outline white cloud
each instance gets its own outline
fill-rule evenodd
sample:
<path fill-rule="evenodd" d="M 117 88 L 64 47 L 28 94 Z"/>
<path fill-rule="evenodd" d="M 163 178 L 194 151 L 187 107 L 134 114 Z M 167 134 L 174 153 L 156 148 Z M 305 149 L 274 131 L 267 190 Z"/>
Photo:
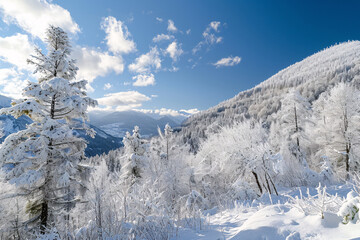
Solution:
<path fill-rule="evenodd" d="M 152 98 L 157 98 L 159 96 L 157 95 L 151 95 Z"/>
<path fill-rule="evenodd" d="M 159 17 L 156 17 L 156 20 L 160 22 L 163 22 L 163 19 Z"/>
<path fill-rule="evenodd" d="M 154 110 L 155 115 L 156 114 L 163 115 L 175 116 L 179 116 L 182 114 L 180 113 L 179 112 L 179 111 L 171 109 L 163 108 L 159 109 Z"/>
<path fill-rule="evenodd" d="M 135 62 L 129 65 L 129 70 L 133 72 L 140 73 L 144 73 L 149 72 L 153 68 L 157 70 L 161 68 L 161 60 L 159 56 L 159 52 L 156 47 L 153 47 L 148 53 L 144 54 L 139 57 L 135 59 Z"/>
<path fill-rule="evenodd" d="M 9 97 L 16 99 L 18 99 L 22 97 L 22 95 L 20 89 L 22 89 L 27 86 L 27 80 L 23 79 L 25 75 L 21 72 L 20 72 L 13 68 L 2 68 L 4 69 L 0 69 L 0 94 Z"/>
<path fill-rule="evenodd" d="M 177 27 L 176 29 L 175 25 L 173 21 L 169 19 L 168 21 L 168 25 L 167 30 L 171 32 L 176 32 L 177 31 Z"/>
<path fill-rule="evenodd" d="M 134 77 L 131 79 L 136 80 L 133 84 L 133 86 L 139 86 L 137 87 L 144 86 L 155 85 L 155 78 L 153 74 L 140 74 Z"/>
<path fill-rule="evenodd" d="M 91 82 L 96 78 L 100 76 L 104 76 L 111 72 L 118 74 L 122 73 L 124 69 L 124 64 L 122 58 L 119 56 L 114 56 L 110 55 L 106 52 L 101 52 L 96 50 L 83 47 L 76 46 L 72 54 L 72 57 L 77 60 L 77 65 L 79 69 L 77 76 L 77 79 L 85 79 Z"/>
<path fill-rule="evenodd" d="M 203 35 L 204 40 L 200 41 L 192 50 L 193 55 L 194 54 L 201 50 L 201 48 L 205 45 L 212 45 L 220 43 L 224 39 L 220 36 L 217 36 L 214 32 L 218 33 L 219 32 L 219 28 L 221 23 L 216 21 L 212 21 L 207 27 L 203 33 L 202 35 Z"/>
<path fill-rule="evenodd" d="M 196 114 L 200 112 L 197 108 L 193 108 L 195 109 L 190 109 L 186 110 L 184 109 L 180 110 L 180 113 L 185 113 L 191 115 Z"/>
<path fill-rule="evenodd" d="M 188 29 L 186 32 L 187 36 L 188 35 L 191 33 L 191 29 Z"/>
<path fill-rule="evenodd" d="M 28 65 L 26 61 L 34 51 L 34 45 L 29 42 L 28 36 L 23 34 L 18 33 L 12 36 L 1 38 L 0 36 L 0 59 L 5 62 L 15 65 L 19 69 L 24 69 L 31 70 L 33 66 Z"/>
<path fill-rule="evenodd" d="M 131 35 L 128 30 L 128 29 L 124 23 L 120 21 L 117 21 L 115 17 L 110 16 L 106 18 L 105 18 L 102 23 L 101 25 L 102 29 L 106 32 L 106 37 L 107 45 L 110 51 L 114 53 L 125 54 L 136 51 L 136 46 L 133 40 L 129 39 Z"/>
<path fill-rule="evenodd" d="M 218 29 L 221 23 L 218 21 L 212 21 L 209 26 L 217 32 L 218 32 Z"/>
<path fill-rule="evenodd" d="M 107 90 L 111 88 L 113 86 L 109 83 L 106 83 L 104 86 L 104 90 Z"/>
<path fill-rule="evenodd" d="M 149 109 L 134 109 L 135 111 L 142 112 L 146 114 L 156 114 L 162 116 L 169 116 L 178 117 L 180 116 L 185 118 L 193 114 L 200 112 L 198 109 L 180 110 L 179 111 L 177 110 L 165 108 L 161 108 L 159 109 L 153 109 L 155 110 Z"/>
<path fill-rule="evenodd" d="M 176 41 L 175 41 L 170 44 L 169 45 L 166 50 L 166 51 L 172 59 L 173 61 L 177 61 L 178 57 L 183 54 L 183 50 L 182 50 L 180 45 L 178 45 Z"/>
<path fill-rule="evenodd" d="M 173 35 L 163 34 L 158 34 L 157 36 L 153 38 L 153 42 L 158 42 L 166 40 L 170 40 L 174 38 L 174 37 Z"/>
<path fill-rule="evenodd" d="M 122 111 L 129 110 L 134 108 L 141 107 L 143 102 L 145 102 L 151 100 L 151 98 L 147 96 L 136 91 L 129 91 L 125 92 L 121 92 L 106 94 L 104 97 L 97 99 L 100 106 L 101 105 L 105 107 L 98 109 L 94 109 L 97 110 L 109 110 Z"/>
<path fill-rule="evenodd" d="M 233 57 L 229 56 L 231 57 L 223 58 L 219 60 L 215 63 L 213 65 L 217 67 L 218 69 L 218 67 L 227 66 L 234 66 L 240 63 L 241 59 L 241 58 L 237 56 Z"/>
<path fill-rule="evenodd" d="M 14 23 L 32 35 L 39 38 L 44 39 L 45 37 L 45 32 L 49 25 L 52 25 L 60 27 L 66 31 L 74 34 L 80 31 L 79 27 L 73 20 L 69 12 L 58 5 L 45 0 L 2 0 L 0 3 L 0 8 L 3 14 L 3 19 L 7 24 Z"/>

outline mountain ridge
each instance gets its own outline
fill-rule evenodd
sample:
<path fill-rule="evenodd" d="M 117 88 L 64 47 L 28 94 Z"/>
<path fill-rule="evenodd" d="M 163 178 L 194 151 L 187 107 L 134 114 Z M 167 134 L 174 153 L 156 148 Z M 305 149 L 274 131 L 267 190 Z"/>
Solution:
<path fill-rule="evenodd" d="M 112 112 L 105 115 L 98 113 L 90 112 L 90 123 L 95 126 L 96 126 L 104 131 L 109 134 L 118 137 L 123 137 L 127 131 L 131 132 L 131 131 L 136 125 L 140 127 L 141 135 L 145 137 L 149 137 L 157 135 L 157 127 L 163 128 L 168 122 L 172 127 L 176 127 L 180 125 L 176 120 L 166 115 L 161 116 L 157 119 L 147 114 L 141 112 L 135 111 L 123 111 L 121 112 Z"/>

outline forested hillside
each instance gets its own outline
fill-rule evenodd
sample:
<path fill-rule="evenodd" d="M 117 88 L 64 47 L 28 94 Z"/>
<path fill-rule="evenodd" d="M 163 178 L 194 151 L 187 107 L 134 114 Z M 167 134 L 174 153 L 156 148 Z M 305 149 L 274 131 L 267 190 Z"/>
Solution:
<path fill-rule="evenodd" d="M 352 83 L 356 88 L 360 86 L 360 41 L 350 41 L 330 47 L 312 55 L 300 62 L 294 64 L 283 70 L 251 89 L 241 92 L 233 98 L 225 101 L 209 109 L 189 117 L 185 123 L 182 130 L 185 141 L 190 143 L 195 151 L 199 148 L 199 140 L 207 136 L 213 132 L 216 132 L 219 126 L 228 126 L 244 119 L 255 119 L 260 121 L 264 124 L 269 125 L 273 120 L 273 114 L 279 111 L 281 107 L 281 101 L 289 91 L 295 89 L 305 98 L 311 103 L 318 98 L 320 94 L 332 88 L 339 82 L 347 82 Z"/>

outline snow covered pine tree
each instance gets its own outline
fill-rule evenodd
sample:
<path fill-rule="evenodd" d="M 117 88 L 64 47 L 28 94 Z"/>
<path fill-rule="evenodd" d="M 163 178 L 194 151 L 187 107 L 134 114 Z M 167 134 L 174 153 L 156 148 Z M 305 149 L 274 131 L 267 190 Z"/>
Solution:
<path fill-rule="evenodd" d="M 128 132 L 126 134 L 123 140 L 125 151 L 125 156 L 128 160 L 123 169 L 122 175 L 124 179 L 130 179 L 130 186 L 138 179 L 142 177 L 143 171 L 143 167 L 145 163 L 146 154 L 148 146 L 145 140 L 141 138 L 139 126 L 135 126 L 132 135 Z"/>
<path fill-rule="evenodd" d="M 39 78 L 38 83 L 30 82 L 23 90 L 24 99 L 13 101 L 12 107 L 1 109 L 0 114 L 10 114 L 16 117 L 23 115 L 30 117 L 34 121 L 26 129 L 8 136 L 0 147 L 1 166 L 7 169 L 5 178 L 11 183 L 16 184 L 19 194 L 28 197 L 27 211 L 30 215 L 28 223 L 40 228 L 40 232 L 43 233 L 60 219 L 68 221 L 70 208 L 76 203 L 76 189 L 81 182 L 79 176 L 81 169 L 79 162 L 84 156 L 84 150 L 86 146 L 86 141 L 76 136 L 72 130 L 77 129 L 85 130 L 87 134 L 94 136 L 95 132 L 85 124 L 87 107 L 97 105 L 96 101 L 86 96 L 86 80 L 74 81 L 78 69 L 75 65 L 75 60 L 69 59 L 71 48 L 67 34 L 59 27 L 50 26 L 46 32 L 48 48 L 47 56 L 37 47 L 36 54 L 28 63 L 35 65 Z"/>

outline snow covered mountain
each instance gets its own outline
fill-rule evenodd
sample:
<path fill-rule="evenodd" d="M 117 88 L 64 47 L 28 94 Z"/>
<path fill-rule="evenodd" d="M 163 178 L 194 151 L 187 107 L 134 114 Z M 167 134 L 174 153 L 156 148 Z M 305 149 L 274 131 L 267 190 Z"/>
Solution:
<path fill-rule="evenodd" d="M 230 125 L 241 120 L 251 118 L 257 119 L 269 124 L 272 120 L 272 114 L 277 112 L 281 106 L 281 100 L 293 88 L 297 89 L 303 97 L 307 98 L 311 102 L 317 99 L 321 93 L 330 89 L 338 82 L 351 82 L 358 85 L 360 84 L 360 41 L 348 41 L 325 49 L 303 60 L 288 67 L 251 89 L 239 93 L 238 95 L 211 108 L 189 117 L 183 125 L 182 132 L 185 141 L 189 142 L 193 147 L 195 151 L 198 147 L 199 139 L 206 137 L 208 133 L 216 131 L 219 126 Z"/>
<path fill-rule="evenodd" d="M 174 127 L 180 126 L 181 121 L 180 123 L 179 119 L 169 116 L 155 116 L 136 111 L 124 111 L 122 112 L 114 112 L 106 114 L 102 112 L 90 112 L 90 123 L 95 126 L 101 129 L 108 134 L 117 137 L 123 137 L 127 131 L 131 132 L 135 125 L 140 127 L 142 137 L 150 137 L 156 135 L 158 125 L 162 130 L 167 123 Z"/>
<path fill-rule="evenodd" d="M 95 139 L 88 136 L 82 131 L 78 131 L 79 135 L 84 138 L 88 141 L 88 145 L 85 151 L 86 156 L 95 156 L 95 155 L 109 152 L 111 150 L 116 149 L 122 146 L 122 139 L 113 136 L 108 134 L 95 126 L 90 125 L 96 132 Z M 2 143 L 6 137 L 11 134 L 19 131 L 25 129 L 27 124 L 31 124 L 32 120 L 26 116 L 22 116 L 16 119 L 12 116 L 6 115 L 0 115 L 0 119 L 3 136 L 0 140 Z M 0 108 L 9 107 L 12 100 L 13 99 L 0 95 Z"/>

